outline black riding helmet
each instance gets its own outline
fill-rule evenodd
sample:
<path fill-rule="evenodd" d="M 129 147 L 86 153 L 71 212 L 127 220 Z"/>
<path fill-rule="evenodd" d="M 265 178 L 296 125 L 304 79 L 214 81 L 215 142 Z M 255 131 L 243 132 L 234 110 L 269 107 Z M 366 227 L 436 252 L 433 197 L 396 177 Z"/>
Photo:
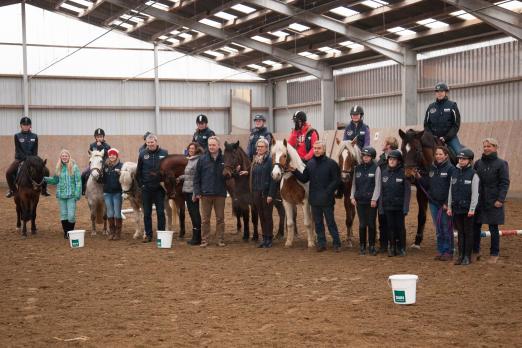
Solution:
<path fill-rule="evenodd" d="M 105 136 L 105 131 L 103 129 L 99 128 L 97 128 L 94 132 L 94 137 L 99 136 Z"/>
<path fill-rule="evenodd" d="M 355 115 L 359 114 L 361 117 L 362 118 L 364 114 L 364 111 L 362 107 L 358 105 L 354 105 L 350 110 L 350 115 Z"/>
<path fill-rule="evenodd" d="M 303 123 L 307 121 L 307 116 L 305 112 L 303 111 L 296 111 L 293 116 L 292 119 L 294 122 L 300 121 L 303 122 Z"/>
<path fill-rule="evenodd" d="M 197 124 L 203 124 L 201 123 L 208 124 L 208 119 L 206 115 L 202 114 L 201 114 L 197 116 L 196 121 Z"/>
<path fill-rule="evenodd" d="M 254 117 L 254 121 L 260 120 L 265 121 L 266 121 L 266 119 L 264 115 L 260 114 L 256 114 Z"/>
<path fill-rule="evenodd" d="M 29 117 L 25 116 L 23 117 L 22 117 L 20 121 L 20 125 L 31 125 L 32 123 L 31 119 Z"/>
<path fill-rule="evenodd" d="M 361 153 L 364 157 L 364 155 L 370 156 L 373 159 L 377 158 L 376 157 L 376 151 L 373 147 L 369 146 L 366 146 L 368 147 L 364 147 L 361 151 Z"/>
<path fill-rule="evenodd" d="M 468 148 L 464 148 L 459 151 L 456 157 L 458 158 L 462 158 L 472 160 L 474 159 L 474 154 L 472 150 Z"/>
<path fill-rule="evenodd" d="M 402 153 L 398 150 L 393 150 L 388 154 L 388 158 L 395 158 L 401 161 L 402 161 Z"/>
<path fill-rule="evenodd" d="M 447 84 L 442 82 L 437 84 L 436 85 L 434 89 L 434 91 L 444 91 L 448 92 L 449 90 L 449 88 Z"/>
<path fill-rule="evenodd" d="M 153 134 L 149 131 L 148 131 L 144 134 L 143 139 L 145 142 L 147 138 L 150 134 Z"/>

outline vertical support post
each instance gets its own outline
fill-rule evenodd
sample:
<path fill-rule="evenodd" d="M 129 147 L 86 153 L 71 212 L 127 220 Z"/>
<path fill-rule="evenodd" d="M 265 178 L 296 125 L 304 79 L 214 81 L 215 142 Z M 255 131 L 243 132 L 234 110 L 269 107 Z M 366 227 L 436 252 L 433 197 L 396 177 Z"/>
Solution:
<path fill-rule="evenodd" d="M 268 114 L 266 115 L 267 121 L 267 127 L 271 132 L 275 132 L 274 113 L 274 83 L 271 79 L 267 81 L 266 92 L 266 101 L 268 108 Z"/>
<path fill-rule="evenodd" d="M 155 102 L 155 116 L 154 133 L 158 134 L 160 123 L 160 90 L 158 60 L 158 46 L 155 42 L 154 47 L 154 80 Z"/>
<path fill-rule="evenodd" d="M 404 120 L 404 126 L 417 125 L 419 122 L 417 115 L 417 66 L 416 53 L 410 50 L 406 50 L 404 54 L 404 65 L 401 66 L 401 113 Z"/>
<path fill-rule="evenodd" d="M 335 90 L 334 81 L 333 77 L 327 79 L 321 79 L 321 114 L 323 121 L 323 130 L 332 130 L 336 129 L 335 124 Z M 317 125 L 318 129 L 321 125 Z"/>
<path fill-rule="evenodd" d="M 23 116 L 29 116 L 29 91 L 28 86 L 27 63 L 27 53 L 26 30 L 26 21 L 25 0 L 23 0 L 21 3 L 22 28 L 22 38 L 23 60 L 23 82 L 22 86 L 23 92 L 23 100 L 24 112 Z"/>

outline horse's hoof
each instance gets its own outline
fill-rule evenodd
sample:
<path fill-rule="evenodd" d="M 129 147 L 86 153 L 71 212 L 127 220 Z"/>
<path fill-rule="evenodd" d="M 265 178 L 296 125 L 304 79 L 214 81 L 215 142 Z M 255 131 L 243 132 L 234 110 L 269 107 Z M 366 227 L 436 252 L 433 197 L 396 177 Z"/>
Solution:
<path fill-rule="evenodd" d="M 21 239 L 26 239 L 27 237 L 27 235 L 26 234 L 22 234 L 21 237 Z"/>
<path fill-rule="evenodd" d="M 421 246 L 416 244 L 413 244 L 409 247 L 412 249 L 420 250 L 421 248 Z"/>
<path fill-rule="evenodd" d="M 21 227 L 16 227 L 16 231 L 19 232 L 21 231 Z"/>
<path fill-rule="evenodd" d="M 91 232 L 91 236 L 94 236 L 98 234 L 94 231 L 95 232 Z"/>
<path fill-rule="evenodd" d="M 284 248 L 291 248 L 292 247 L 292 243 L 290 243 L 286 242 L 284 246 L 286 247 Z"/>
<path fill-rule="evenodd" d="M 353 241 L 350 239 L 349 238 L 346 242 L 347 247 L 349 248 L 353 248 Z"/>
<path fill-rule="evenodd" d="M 308 248 L 314 248 L 315 247 L 315 243 L 308 243 Z"/>

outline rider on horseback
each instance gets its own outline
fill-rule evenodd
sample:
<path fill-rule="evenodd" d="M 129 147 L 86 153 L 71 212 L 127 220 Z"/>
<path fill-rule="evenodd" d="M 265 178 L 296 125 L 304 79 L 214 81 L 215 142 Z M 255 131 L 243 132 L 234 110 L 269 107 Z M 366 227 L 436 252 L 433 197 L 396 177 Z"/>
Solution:
<path fill-rule="evenodd" d="M 247 150 L 247 154 L 250 160 L 252 161 L 257 152 L 256 145 L 259 139 L 263 138 L 267 140 L 269 144 L 268 150 L 270 150 L 270 146 L 273 138 L 272 133 L 270 133 L 266 126 L 266 119 L 264 115 L 258 114 L 254 116 L 254 121 L 255 127 L 251 131 Z"/>
<path fill-rule="evenodd" d="M 435 137 L 441 145 L 447 144 L 452 149 L 455 154 L 461 150 L 462 146 L 457 136 L 460 126 L 460 113 L 456 103 L 448 99 L 449 87 L 444 83 L 438 83 L 435 88 L 436 101 L 430 104 L 426 112 L 424 122 L 424 129 L 435 136 Z"/>
<path fill-rule="evenodd" d="M 290 135 L 287 142 L 296 149 L 301 159 L 306 162 L 310 160 L 314 155 L 313 146 L 315 142 L 319 139 L 319 135 L 317 131 L 307 122 L 307 116 L 305 112 L 301 111 L 296 111 L 293 116 L 293 119 L 295 126 Z"/>
<path fill-rule="evenodd" d="M 15 159 L 8 168 L 6 172 L 6 178 L 9 188 L 9 190 L 6 195 L 7 199 L 13 197 L 17 189 L 15 184 L 17 171 L 22 162 L 29 156 L 38 156 L 38 138 L 37 134 L 32 132 L 31 129 L 32 123 L 30 118 L 25 116 L 21 118 L 20 122 L 21 132 L 14 135 L 15 149 Z M 49 196 L 46 183 L 42 187 L 42 195 Z"/>
<path fill-rule="evenodd" d="M 89 153 L 93 151 L 100 151 L 104 150 L 103 161 L 105 161 L 108 157 L 108 151 L 111 147 L 105 140 L 105 133 L 103 129 L 97 128 L 94 133 L 95 142 L 91 143 L 89 147 Z M 90 174 L 89 167 L 83 171 L 81 175 L 82 187 L 82 195 L 85 195 L 86 186 L 88 178 Z"/>
<path fill-rule="evenodd" d="M 362 107 L 358 105 L 354 105 L 350 110 L 351 122 L 346 126 L 343 137 L 343 141 L 348 140 L 352 140 L 357 137 L 357 145 L 361 150 L 362 148 L 370 145 L 370 130 L 368 126 L 363 122 L 364 111 Z"/>
<path fill-rule="evenodd" d="M 208 140 L 211 136 L 215 136 L 215 132 L 208 127 L 208 118 L 205 114 L 201 114 L 197 116 L 196 121 L 197 127 L 193 137 L 192 141 L 198 143 L 206 152 L 208 149 Z"/>

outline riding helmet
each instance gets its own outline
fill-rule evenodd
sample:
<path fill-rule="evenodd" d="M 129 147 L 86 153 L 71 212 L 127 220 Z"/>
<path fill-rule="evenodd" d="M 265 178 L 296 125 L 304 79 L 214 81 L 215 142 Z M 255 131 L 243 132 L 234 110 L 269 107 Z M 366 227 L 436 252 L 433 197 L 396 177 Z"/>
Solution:
<path fill-rule="evenodd" d="M 206 115 L 202 114 L 201 114 L 197 116 L 196 121 L 197 124 L 208 124 L 208 119 Z"/>
<path fill-rule="evenodd" d="M 293 116 L 292 118 L 294 122 L 300 121 L 302 122 L 306 122 L 307 120 L 307 116 L 305 112 L 303 111 L 296 111 Z"/>
<path fill-rule="evenodd" d="M 97 128 L 94 132 L 94 134 L 95 138 L 97 136 L 105 136 L 105 131 L 103 129 L 99 128 Z"/>
<path fill-rule="evenodd" d="M 143 139 L 145 142 L 147 138 L 150 134 L 153 134 L 149 131 L 148 131 L 144 134 Z"/>
<path fill-rule="evenodd" d="M 447 84 L 442 82 L 436 85 L 434 90 L 437 91 L 444 91 L 448 92 L 449 90 L 449 88 Z"/>
<path fill-rule="evenodd" d="M 458 158 L 462 158 L 472 160 L 474 159 L 474 154 L 472 150 L 468 148 L 464 148 L 459 151 L 456 157 Z"/>
<path fill-rule="evenodd" d="M 358 114 L 362 117 L 364 115 L 364 111 L 362 107 L 358 105 L 354 105 L 350 110 L 350 115 L 356 115 Z"/>
<path fill-rule="evenodd" d="M 260 120 L 265 121 L 266 121 L 266 119 L 264 115 L 260 114 L 256 114 L 254 117 L 254 121 Z"/>
<path fill-rule="evenodd" d="M 395 158 L 401 161 L 402 161 L 402 155 L 400 151 L 398 150 L 393 150 L 388 154 L 388 158 Z"/>
<path fill-rule="evenodd" d="M 364 147 L 361 151 L 361 153 L 364 157 L 364 155 L 370 156 L 373 159 L 377 158 L 376 157 L 376 151 L 373 147 L 369 146 L 366 146 L 368 147 Z"/>
<path fill-rule="evenodd" d="M 25 116 L 23 117 L 22 117 L 20 121 L 20 125 L 31 125 L 32 123 L 31 119 L 29 117 Z"/>

